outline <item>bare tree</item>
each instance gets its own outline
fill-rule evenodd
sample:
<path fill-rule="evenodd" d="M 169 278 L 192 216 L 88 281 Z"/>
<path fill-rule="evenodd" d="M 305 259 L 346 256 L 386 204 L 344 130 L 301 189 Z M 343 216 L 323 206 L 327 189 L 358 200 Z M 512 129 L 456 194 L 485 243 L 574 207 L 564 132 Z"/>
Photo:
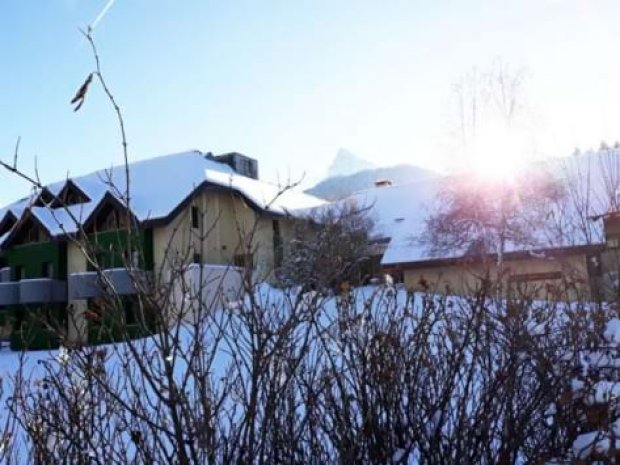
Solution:
<path fill-rule="evenodd" d="M 527 172 L 511 183 L 482 179 L 468 175 L 454 176 L 445 179 L 427 219 L 422 233 L 416 240 L 426 246 L 430 255 L 439 257 L 464 255 L 481 262 L 487 266 L 496 265 L 499 277 L 502 273 L 504 253 L 509 249 L 516 250 L 549 245 L 541 242 L 541 232 L 545 230 L 554 203 L 560 203 L 565 194 L 562 185 L 546 174 Z"/>
<path fill-rule="evenodd" d="M 459 77 L 452 86 L 452 104 L 450 108 L 450 120 L 451 148 L 448 161 L 451 168 L 468 169 L 477 166 L 492 155 L 488 152 L 492 151 L 497 164 L 505 157 L 504 152 L 509 151 L 513 154 L 517 149 L 521 158 L 527 157 L 525 146 L 515 147 L 516 144 L 521 144 L 532 135 L 528 131 L 529 116 L 524 94 L 525 74 L 523 69 L 510 67 L 501 60 L 497 60 L 490 66 L 483 69 L 475 68 Z"/>
<path fill-rule="evenodd" d="M 370 258 L 373 223 L 367 206 L 360 206 L 345 202 L 342 202 L 308 212 L 306 218 L 296 222 L 293 239 L 285 251 L 286 258 L 279 274 L 285 284 L 301 284 L 309 289 L 322 290 L 345 282 L 360 283 L 365 268 L 369 269 Z"/>

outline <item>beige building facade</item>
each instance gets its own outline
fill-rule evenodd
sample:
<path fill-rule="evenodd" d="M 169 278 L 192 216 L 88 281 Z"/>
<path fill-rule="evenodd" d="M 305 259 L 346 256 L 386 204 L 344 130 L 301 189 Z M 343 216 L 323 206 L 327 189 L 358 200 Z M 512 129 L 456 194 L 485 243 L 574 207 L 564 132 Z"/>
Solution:
<path fill-rule="evenodd" d="M 258 162 L 237 152 L 221 155 L 191 151 L 151 159 L 55 183 L 9 205 L 0 214 L 0 308 L 8 317 L 0 325 L 10 333 L 11 345 L 15 350 L 52 348 L 61 343 L 58 335 L 48 330 L 49 322 L 66 328 L 66 340 L 102 343 L 114 340 L 119 326 L 134 326 L 136 338 L 144 327 L 136 319 L 142 305 L 137 299 L 137 289 L 143 283 L 172 288 L 180 277 L 193 282 L 203 280 L 205 269 L 214 277 L 226 280 L 228 286 L 240 286 L 239 279 L 229 279 L 226 270 L 252 269 L 255 282 L 271 279 L 282 262 L 297 219 L 306 209 L 324 205 L 325 201 L 298 191 L 258 180 Z M 119 322 L 105 312 L 104 293 L 107 286 L 113 287 L 124 312 L 124 318 Z M 128 171 L 131 177 L 130 202 L 125 203 L 123 179 Z M 179 299 L 187 299 L 183 288 Z"/>
<path fill-rule="evenodd" d="M 501 284 L 503 289 L 517 295 L 535 298 L 550 298 L 566 296 L 573 298 L 590 298 L 596 285 L 597 276 L 592 273 L 592 262 L 600 259 L 602 246 L 583 246 L 581 247 L 540 250 L 533 252 L 507 253 L 504 257 L 501 272 L 496 256 L 489 256 L 482 259 L 463 258 L 453 259 L 431 260 L 420 262 L 404 263 L 390 269 L 401 272 L 404 283 L 410 291 L 429 291 L 444 294 L 462 294 L 471 295 L 481 290 L 486 283 Z"/>

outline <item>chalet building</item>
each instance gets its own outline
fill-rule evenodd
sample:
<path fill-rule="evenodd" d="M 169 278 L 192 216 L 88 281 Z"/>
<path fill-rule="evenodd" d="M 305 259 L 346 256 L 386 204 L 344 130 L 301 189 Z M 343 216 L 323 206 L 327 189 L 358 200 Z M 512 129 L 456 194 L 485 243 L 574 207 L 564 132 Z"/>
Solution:
<path fill-rule="evenodd" d="M 456 294 L 470 294 L 480 288 L 487 278 L 496 280 L 499 274 L 498 263 L 501 262 L 501 278 L 505 289 L 540 298 L 557 295 L 593 299 L 618 297 L 620 261 L 620 215 L 617 211 L 620 199 L 617 180 L 620 172 L 620 150 L 612 149 L 552 161 L 542 168 L 564 185 L 572 197 L 562 214 L 562 234 L 537 231 L 533 226 L 533 237 L 538 238 L 535 244 L 527 247 L 508 244 L 501 260 L 493 253 L 472 253 L 466 250 L 457 250 L 439 255 L 430 253 L 428 245 L 418 241 L 441 190 L 451 178 L 442 176 L 428 176 L 399 186 L 383 181 L 370 190 L 357 193 L 344 200 L 360 206 L 370 206 L 375 225 L 374 234 L 374 261 L 387 273 L 404 283 L 409 290 Z"/>
<path fill-rule="evenodd" d="M 324 201 L 294 190 L 280 191 L 280 187 L 259 181 L 257 161 L 236 152 L 217 156 L 190 151 L 132 163 L 129 167 L 129 209 L 122 197 L 126 189 L 125 166 L 120 166 L 52 184 L 31 195 L 9 205 L 0 211 L 0 324 L 3 338 L 10 339 L 12 349 L 57 347 L 59 341 L 48 331 L 49 325 L 58 325 L 70 340 L 105 342 L 114 335 L 100 330 L 106 317 L 90 319 L 89 315 L 97 312 L 97 300 L 102 292 L 97 283 L 97 274 L 75 239 L 86 234 L 93 249 L 91 254 L 125 302 L 126 323 L 131 325 L 136 273 L 164 276 L 180 266 L 190 271 L 206 266 L 224 270 L 231 266 L 252 266 L 258 276 L 267 278 L 283 259 L 283 245 L 290 236 L 297 210 L 320 206 Z M 134 225 L 132 237 L 128 236 L 128 221 Z"/>

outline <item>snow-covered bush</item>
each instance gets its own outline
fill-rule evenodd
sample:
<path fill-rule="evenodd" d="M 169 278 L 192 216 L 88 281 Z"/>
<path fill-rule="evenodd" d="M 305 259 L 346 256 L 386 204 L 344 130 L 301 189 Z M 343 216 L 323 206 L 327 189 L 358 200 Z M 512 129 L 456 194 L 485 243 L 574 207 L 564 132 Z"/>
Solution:
<path fill-rule="evenodd" d="M 414 295 L 386 286 L 358 288 L 334 297 L 255 285 L 233 307 L 207 310 L 196 322 L 173 325 L 148 338 L 100 347 L 76 347 L 21 363 L 12 377 L 13 388 L 8 413 L 20 423 L 14 449 L 32 460 L 72 463 L 361 463 L 443 464 L 448 463 L 514 464 L 531 463 L 558 456 L 571 448 L 577 427 L 570 404 L 562 401 L 572 394 L 574 349 L 585 344 L 576 328 L 593 327 L 592 312 L 560 305 L 533 308 L 528 302 L 499 302 L 480 296 L 475 298 Z"/>
<path fill-rule="evenodd" d="M 597 344 L 590 344 L 577 352 L 574 377 L 571 382 L 571 391 L 568 401 L 571 408 L 571 419 L 573 424 L 571 429 L 572 445 L 564 457 L 567 462 L 581 461 L 577 463 L 615 463 L 620 456 L 620 354 L 618 350 L 618 342 L 620 334 L 620 320 L 612 317 L 598 333 L 602 335 Z"/>

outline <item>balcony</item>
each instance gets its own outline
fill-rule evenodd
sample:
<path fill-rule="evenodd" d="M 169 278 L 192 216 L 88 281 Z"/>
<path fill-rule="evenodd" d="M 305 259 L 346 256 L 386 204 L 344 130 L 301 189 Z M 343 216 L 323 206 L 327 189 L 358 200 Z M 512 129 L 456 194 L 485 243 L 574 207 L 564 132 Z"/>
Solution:
<path fill-rule="evenodd" d="M 2 267 L 4 268 L 0 268 L 0 281 L 1 283 L 5 283 L 11 281 L 11 271 L 10 267 Z"/>
<path fill-rule="evenodd" d="M 20 303 L 20 291 L 19 282 L 0 282 L 0 306 L 15 305 Z"/>
<path fill-rule="evenodd" d="M 67 294 L 66 289 L 66 282 L 49 278 L 37 278 L 35 279 L 23 279 L 17 283 L 2 283 L 5 284 L 18 284 L 19 288 L 19 303 L 26 304 L 63 302 L 66 301 Z"/>
<path fill-rule="evenodd" d="M 136 288 L 142 286 L 147 285 L 150 279 L 150 272 L 142 270 L 129 270 L 125 268 L 114 268 L 101 271 L 102 278 L 97 271 L 74 273 L 69 276 L 69 300 L 80 300 L 98 297 L 104 294 L 106 290 L 106 284 L 110 286 L 110 291 L 118 295 L 132 295 L 136 293 Z"/>

